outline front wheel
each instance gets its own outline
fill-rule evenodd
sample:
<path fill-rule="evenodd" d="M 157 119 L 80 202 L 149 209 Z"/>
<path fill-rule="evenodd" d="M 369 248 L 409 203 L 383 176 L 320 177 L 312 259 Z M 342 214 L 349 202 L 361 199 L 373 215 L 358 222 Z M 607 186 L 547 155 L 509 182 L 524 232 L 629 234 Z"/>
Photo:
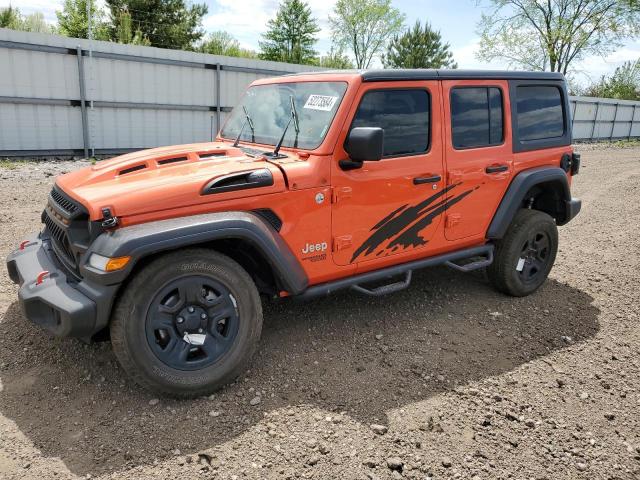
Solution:
<path fill-rule="evenodd" d="M 516 215 L 503 239 L 497 242 L 493 263 L 487 268 L 488 278 L 497 290 L 512 296 L 526 296 L 538 289 L 546 280 L 555 260 L 558 246 L 558 233 L 556 224 L 552 217 L 541 211 L 526 209 L 521 209 Z"/>
<path fill-rule="evenodd" d="M 242 267 L 229 257 L 207 249 L 191 249 L 171 253 L 155 259 L 136 274 L 129 284 L 115 307 L 111 324 L 111 340 L 115 354 L 125 371 L 140 385 L 150 390 L 178 397 L 191 397 L 209 394 L 236 378 L 246 367 L 260 338 L 262 323 L 262 310 L 258 292 L 252 279 Z"/>

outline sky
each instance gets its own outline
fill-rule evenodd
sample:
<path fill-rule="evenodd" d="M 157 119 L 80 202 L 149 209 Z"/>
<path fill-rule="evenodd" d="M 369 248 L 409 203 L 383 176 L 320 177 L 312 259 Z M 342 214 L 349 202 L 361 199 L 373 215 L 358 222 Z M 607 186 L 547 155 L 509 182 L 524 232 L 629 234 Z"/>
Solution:
<path fill-rule="evenodd" d="M 392 0 L 393 5 L 406 14 L 406 25 L 412 25 L 417 20 L 430 22 L 433 27 L 441 32 L 443 39 L 450 44 L 454 57 L 460 68 L 476 69 L 507 68 L 507 64 L 496 61 L 489 63 L 481 62 L 475 58 L 475 53 L 478 49 L 477 23 L 481 17 L 482 7 L 478 6 L 476 0 Z M 208 4 L 209 12 L 202 23 L 207 31 L 226 30 L 237 38 L 244 48 L 258 50 L 258 43 L 269 19 L 274 17 L 278 6 L 279 0 L 197 0 Z M 595 81 L 605 74 L 610 74 L 618 66 L 626 61 L 640 59 L 640 40 L 626 42 L 620 49 L 604 58 L 596 56 L 587 58 L 575 67 L 578 71 L 576 78 L 578 83 L 585 84 Z M 307 0 L 321 28 L 316 49 L 321 53 L 326 53 L 331 45 L 331 35 L 327 19 L 332 10 L 336 0 Z M 0 0 L 0 7 L 8 6 L 9 2 L 26 14 L 41 10 L 48 22 L 56 22 L 55 11 L 60 8 L 64 0 Z"/>

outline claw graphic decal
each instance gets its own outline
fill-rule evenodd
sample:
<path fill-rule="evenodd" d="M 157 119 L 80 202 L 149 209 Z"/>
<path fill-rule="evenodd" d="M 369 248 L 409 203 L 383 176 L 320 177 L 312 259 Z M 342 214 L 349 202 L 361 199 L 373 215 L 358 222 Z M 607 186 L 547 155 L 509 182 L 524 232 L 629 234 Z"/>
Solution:
<path fill-rule="evenodd" d="M 414 206 L 403 205 L 389 214 L 371 229 L 372 233 L 362 245 L 355 250 L 351 262 L 355 260 L 361 255 L 367 256 L 377 250 L 383 243 L 388 242 L 377 254 L 377 256 L 390 249 L 393 253 L 399 248 L 417 247 L 428 243 L 420 234 L 436 217 L 477 189 L 478 186 L 448 198 L 445 194 L 462 184 L 458 183 L 448 186 L 439 192 L 431 196 Z"/>

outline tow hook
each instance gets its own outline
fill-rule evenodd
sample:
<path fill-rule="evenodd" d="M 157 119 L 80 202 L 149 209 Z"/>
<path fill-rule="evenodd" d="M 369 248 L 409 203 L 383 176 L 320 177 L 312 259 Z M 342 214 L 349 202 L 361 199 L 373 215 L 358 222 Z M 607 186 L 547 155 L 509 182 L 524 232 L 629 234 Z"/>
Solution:
<path fill-rule="evenodd" d="M 101 224 L 103 228 L 113 228 L 117 226 L 118 224 L 118 219 L 117 217 L 112 215 L 111 210 L 108 208 L 102 208 L 103 219 Z"/>
<path fill-rule="evenodd" d="M 36 279 L 35 285 L 37 286 L 42 284 L 46 277 L 47 278 L 48 277 L 50 272 L 46 270 L 39 273 Z"/>

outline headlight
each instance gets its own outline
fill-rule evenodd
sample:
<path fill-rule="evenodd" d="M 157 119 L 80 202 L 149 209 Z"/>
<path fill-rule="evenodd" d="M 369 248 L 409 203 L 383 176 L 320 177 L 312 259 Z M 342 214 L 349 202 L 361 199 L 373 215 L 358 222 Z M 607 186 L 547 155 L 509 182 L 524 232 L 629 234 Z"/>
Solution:
<path fill-rule="evenodd" d="M 130 256 L 126 256 L 110 258 L 94 253 L 92 253 L 89 259 L 89 265 L 94 268 L 105 272 L 109 272 L 118 270 L 124 268 L 129 262 L 131 258 Z"/>

